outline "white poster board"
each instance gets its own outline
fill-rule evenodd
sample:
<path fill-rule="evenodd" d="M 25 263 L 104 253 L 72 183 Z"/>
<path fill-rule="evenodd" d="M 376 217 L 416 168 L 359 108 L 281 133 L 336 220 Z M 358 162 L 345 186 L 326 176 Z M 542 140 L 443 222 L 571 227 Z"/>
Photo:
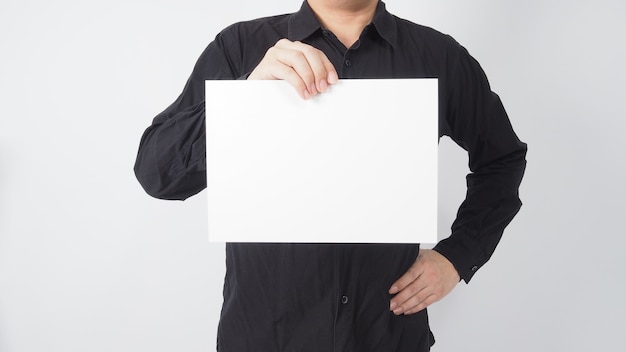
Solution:
<path fill-rule="evenodd" d="M 208 227 L 210 241 L 243 242 L 369 243 L 435 243 L 437 238 L 437 184 L 438 96 L 436 79 L 341 80 L 324 93 L 304 101 L 286 81 L 206 81 L 207 171 Z"/>

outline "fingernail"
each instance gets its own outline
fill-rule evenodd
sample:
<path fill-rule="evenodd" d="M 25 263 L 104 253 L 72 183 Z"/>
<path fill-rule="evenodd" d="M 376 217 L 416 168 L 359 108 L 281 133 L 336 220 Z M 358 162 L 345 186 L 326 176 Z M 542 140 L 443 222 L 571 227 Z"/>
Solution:
<path fill-rule="evenodd" d="M 393 311 L 394 309 L 397 305 L 397 303 L 393 302 L 391 302 L 390 307 L 390 311 Z"/>
<path fill-rule="evenodd" d="M 396 286 L 392 286 L 389 291 L 390 294 L 394 294 L 397 293 L 398 289 L 398 287 Z"/>
<path fill-rule="evenodd" d="M 329 72 L 328 77 L 328 82 L 331 84 L 337 83 L 338 79 L 337 73 L 335 72 Z"/>
<path fill-rule="evenodd" d="M 322 79 L 322 81 L 321 79 L 319 83 L 320 89 L 321 92 L 327 91 L 326 90 L 328 87 L 328 82 L 327 84 L 326 80 Z"/>
<path fill-rule="evenodd" d="M 316 87 L 315 83 L 312 83 L 309 88 L 309 93 L 310 91 L 311 95 L 316 95 L 318 93 Z"/>
<path fill-rule="evenodd" d="M 393 309 L 393 313 L 396 315 L 399 315 L 403 313 L 402 308 L 398 308 L 394 310 Z"/>
<path fill-rule="evenodd" d="M 303 95 L 304 99 L 307 100 L 310 98 L 310 94 L 309 94 L 308 90 L 304 90 Z"/>

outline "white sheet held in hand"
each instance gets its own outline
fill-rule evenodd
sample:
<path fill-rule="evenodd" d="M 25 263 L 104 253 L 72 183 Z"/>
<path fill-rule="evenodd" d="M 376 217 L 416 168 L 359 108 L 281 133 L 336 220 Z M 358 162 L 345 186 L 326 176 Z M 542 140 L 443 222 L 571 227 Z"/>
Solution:
<path fill-rule="evenodd" d="M 244 242 L 373 243 L 434 243 L 437 239 L 437 181 L 438 99 L 436 79 L 387 79 L 383 80 L 341 80 L 328 91 L 304 101 L 286 81 L 206 81 L 206 92 L 208 229 L 210 241 Z"/>

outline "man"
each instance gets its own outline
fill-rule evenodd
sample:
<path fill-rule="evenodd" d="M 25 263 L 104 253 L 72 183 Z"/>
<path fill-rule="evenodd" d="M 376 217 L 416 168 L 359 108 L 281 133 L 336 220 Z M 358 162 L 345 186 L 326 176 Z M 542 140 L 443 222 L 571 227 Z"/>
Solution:
<path fill-rule="evenodd" d="M 467 179 L 467 197 L 459 209 L 450 237 L 437 244 L 433 250 L 425 250 L 414 244 L 363 244 L 359 245 L 227 243 L 224 300 L 218 332 L 218 351 L 266 351 L 428 351 L 434 340 L 428 326 L 426 307 L 446 296 L 462 278 L 466 283 L 491 256 L 506 226 L 520 208 L 518 189 L 525 167 L 526 145 L 517 138 L 499 99 L 491 90 L 480 65 L 450 37 L 391 15 L 379 0 L 307 0 L 296 13 L 235 24 L 222 31 L 201 55 L 182 93 L 174 103 L 156 117 L 142 138 L 135 168 L 137 178 L 150 195 L 165 199 L 185 199 L 206 187 L 204 84 L 205 79 L 282 79 L 288 81 L 304 100 L 322 94 L 340 78 L 386 78 L 439 77 L 439 134 L 449 136 L 469 153 L 470 174 Z"/>

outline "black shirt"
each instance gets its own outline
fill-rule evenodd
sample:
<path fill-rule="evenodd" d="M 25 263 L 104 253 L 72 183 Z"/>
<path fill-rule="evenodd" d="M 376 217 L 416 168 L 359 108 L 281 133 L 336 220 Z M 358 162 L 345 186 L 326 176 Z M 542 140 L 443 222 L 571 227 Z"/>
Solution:
<path fill-rule="evenodd" d="M 466 282 L 490 258 L 505 228 L 520 208 L 518 189 L 525 167 L 526 145 L 517 138 L 498 96 L 492 92 L 480 65 L 451 37 L 391 15 L 380 2 L 371 24 L 364 29 L 359 39 L 351 48 L 347 48 L 330 32 L 323 28 L 305 0 L 299 12 L 234 24 L 222 31 L 201 55 L 182 93 L 175 102 L 155 118 L 142 137 L 135 168 L 136 177 L 151 196 L 166 199 L 185 199 L 206 188 L 204 81 L 208 79 L 245 79 L 261 60 L 267 50 L 282 38 L 301 41 L 322 50 L 334 65 L 340 78 L 407 78 L 434 77 L 439 79 L 439 136 L 447 135 L 468 152 L 471 173 L 467 177 L 467 195 L 458 212 L 450 237 L 437 244 L 434 249 L 449 259 Z M 224 300 L 218 333 L 219 349 L 223 351 L 407 351 L 426 350 L 433 341 L 428 329 L 426 311 L 408 316 L 394 316 L 389 310 L 389 288 L 417 258 L 419 244 L 259 244 L 227 243 Z"/>

